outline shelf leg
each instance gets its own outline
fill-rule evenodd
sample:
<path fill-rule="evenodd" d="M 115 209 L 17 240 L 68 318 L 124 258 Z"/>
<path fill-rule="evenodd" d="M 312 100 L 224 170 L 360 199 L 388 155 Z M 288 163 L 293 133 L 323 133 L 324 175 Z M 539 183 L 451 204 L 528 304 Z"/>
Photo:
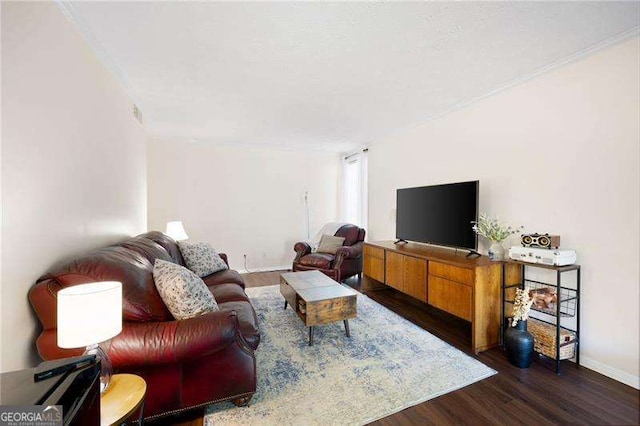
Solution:
<path fill-rule="evenodd" d="M 504 348 L 504 338 L 505 326 L 504 328 L 505 320 L 505 306 L 506 290 L 505 288 L 507 284 L 506 281 L 506 263 L 502 263 L 502 284 L 501 295 L 502 299 L 501 300 L 501 310 L 500 333 L 500 344 L 503 350 Z"/>
<path fill-rule="evenodd" d="M 561 313 L 560 309 L 561 305 L 561 275 L 560 271 L 556 271 L 557 282 L 556 280 L 557 287 L 556 294 L 557 294 L 556 309 L 556 371 L 556 375 L 560 375 L 560 337 L 561 317 Z"/>
<path fill-rule="evenodd" d="M 284 309 L 285 311 L 288 305 L 288 303 L 286 299 L 285 298 L 284 307 Z"/>
<path fill-rule="evenodd" d="M 349 339 L 351 337 L 350 334 L 350 332 L 348 320 L 344 319 L 346 320 L 343 321 L 344 323 L 346 335 Z"/>
<path fill-rule="evenodd" d="M 309 329 L 309 346 L 313 346 L 314 336 L 314 326 L 310 326 Z"/>
<path fill-rule="evenodd" d="M 580 289 L 581 271 L 579 267 L 576 271 L 576 284 L 577 292 L 576 290 L 577 295 L 576 306 L 577 311 L 576 320 L 576 341 L 575 345 L 576 363 L 576 367 L 580 368 L 580 340 L 581 336 L 580 331 L 580 318 L 581 314 L 580 301 Z"/>

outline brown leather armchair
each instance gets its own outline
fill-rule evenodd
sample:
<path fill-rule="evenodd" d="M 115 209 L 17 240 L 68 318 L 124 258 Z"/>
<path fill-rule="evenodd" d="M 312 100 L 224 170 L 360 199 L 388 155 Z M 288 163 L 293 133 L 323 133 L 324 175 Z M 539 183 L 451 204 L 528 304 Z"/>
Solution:
<path fill-rule="evenodd" d="M 342 246 L 336 251 L 335 255 L 327 253 L 312 253 L 310 244 L 303 242 L 299 242 L 295 244 L 294 248 L 296 256 L 293 262 L 292 270 L 297 271 L 318 270 L 335 280 L 339 282 L 355 275 L 360 275 L 362 271 L 362 261 L 363 243 L 365 236 L 365 230 L 355 225 L 348 224 L 341 227 L 334 235 L 345 238 Z"/>

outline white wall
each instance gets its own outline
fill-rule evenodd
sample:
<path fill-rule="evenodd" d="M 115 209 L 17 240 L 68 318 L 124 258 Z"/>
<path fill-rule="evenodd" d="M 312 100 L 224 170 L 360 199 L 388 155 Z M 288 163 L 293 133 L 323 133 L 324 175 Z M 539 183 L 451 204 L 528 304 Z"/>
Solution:
<path fill-rule="evenodd" d="M 374 143 L 369 150 L 369 223 L 371 240 L 392 239 L 395 235 L 394 209 L 396 188 L 480 179 L 480 210 L 516 225 L 522 224 L 528 232 L 560 233 L 563 247 L 576 249 L 582 266 L 582 364 L 638 388 L 639 360 L 639 317 L 640 117 L 640 40 L 636 37 L 611 47 L 400 134 Z"/>
<path fill-rule="evenodd" d="M 1 371 L 23 368 L 37 363 L 33 343 L 39 327 L 27 299 L 27 292 L 38 277 L 56 261 L 146 230 L 146 191 L 145 136 L 143 128 L 132 116 L 132 103 L 122 88 L 96 57 L 53 2 L 2 2 L 2 9 L 2 254 Z"/>
<path fill-rule="evenodd" d="M 304 191 L 309 191 L 311 236 L 327 221 L 337 220 L 339 157 L 334 153 L 208 144 L 204 142 L 183 142 L 155 139 L 148 143 L 148 218 L 149 228 L 163 231 L 168 220 L 182 220 L 191 241 L 205 241 L 211 243 L 217 250 L 227 253 L 232 268 L 244 270 L 243 254 L 248 254 L 248 270 L 290 268 L 294 256 L 293 245 L 308 235 Z"/>

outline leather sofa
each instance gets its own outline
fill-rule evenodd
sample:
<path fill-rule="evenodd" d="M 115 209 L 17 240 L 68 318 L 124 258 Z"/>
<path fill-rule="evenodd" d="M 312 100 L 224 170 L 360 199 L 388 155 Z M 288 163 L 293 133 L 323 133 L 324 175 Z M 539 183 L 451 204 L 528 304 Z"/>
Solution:
<path fill-rule="evenodd" d="M 108 247 L 83 255 L 55 266 L 29 290 L 29 300 L 39 319 L 43 329 L 36 342 L 39 354 L 45 360 L 80 355 L 84 349 L 62 349 L 57 346 L 56 292 L 63 288 L 94 281 L 121 281 L 123 286 L 123 329 L 119 335 L 101 345 L 110 357 L 115 373 L 132 373 L 143 377 L 148 385 L 144 413 L 145 419 L 155 418 L 220 401 L 231 400 L 237 405 L 246 405 L 256 390 L 256 364 L 254 352 L 260 341 L 258 322 L 254 309 L 244 291 L 244 282 L 235 270 L 220 271 L 203 278 L 218 303 L 220 311 L 181 321 L 175 320 L 165 306 L 154 284 L 152 272 L 155 258 L 186 265 L 175 241 L 160 232 L 149 232 Z M 228 264 L 226 255 L 220 255 Z"/>
<path fill-rule="evenodd" d="M 338 248 L 335 254 L 312 252 L 311 247 L 307 242 L 299 242 L 294 245 L 294 249 L 296 253 L 293 263 L 292 270 L 296 271 L 319 270 L 336 281 L 340 282 L 352 276 L 361 274 L 362 270 L 362 256 L 365 234 L 365 230 L 355 225 L 348 224 L 341 227 L 333 235 L 345 238 L 342 247 Z"/>

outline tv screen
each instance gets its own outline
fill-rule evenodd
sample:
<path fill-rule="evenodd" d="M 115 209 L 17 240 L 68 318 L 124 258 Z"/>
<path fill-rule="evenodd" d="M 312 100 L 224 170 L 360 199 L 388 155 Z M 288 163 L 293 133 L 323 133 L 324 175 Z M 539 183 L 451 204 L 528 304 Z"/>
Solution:
<path fill-rule="evenodd" d="M 402 189 L 397 189 L 396 234 L 396 238 L 401 240 L 412 241 L 477 250 L 477 235 L 473 232 L 471 221 L 477 221 L 479 181 L 464 182 Z"/>

